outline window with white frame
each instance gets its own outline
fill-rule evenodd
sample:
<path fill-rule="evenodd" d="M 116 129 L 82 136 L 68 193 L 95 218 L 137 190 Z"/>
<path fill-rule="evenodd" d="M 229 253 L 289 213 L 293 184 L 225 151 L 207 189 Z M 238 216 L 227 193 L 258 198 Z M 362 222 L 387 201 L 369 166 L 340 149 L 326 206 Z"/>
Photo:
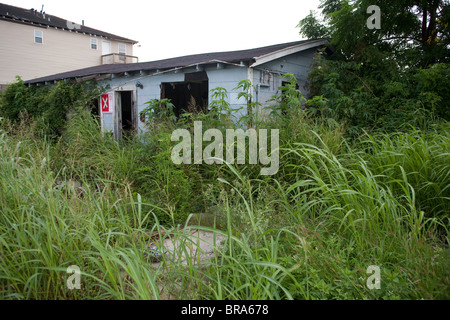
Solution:
<path fill-rule="evenodd" d="M 39 30 L 34 30 L 34 43 L 41 44 L 43 44 L 43 31 Z"/>
<path fill-rule="evenodd" d="M 122 43 L 119 43 L 118 46 L 118 53 L 124 55 L 126 55 L 126 44 Z"/>
<path fill-rule="evenodd" d="M 118 52 L 120 56 L 119 55 L 119 60 L 124 61 L 126 61 L 126 56 L 125 58 L 126 52 L 126 45 L 123 43 L 119 43 L 118 46 Z"/>
<path fill-rule="evenodd" d="M 98 49 L 98 43 L 96 38 L 91 38 L 91 49 L 96 50 Z"/>

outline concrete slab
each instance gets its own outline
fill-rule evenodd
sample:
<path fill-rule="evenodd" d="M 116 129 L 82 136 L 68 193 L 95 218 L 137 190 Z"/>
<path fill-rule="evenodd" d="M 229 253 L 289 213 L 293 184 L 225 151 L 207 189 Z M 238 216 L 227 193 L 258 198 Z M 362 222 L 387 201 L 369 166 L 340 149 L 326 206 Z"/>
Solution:
<path fill-rule="evenodd" d="M 157 246 L 158 254 L 165 255 L 165 259 L 168 263 L 178 265 L 188 265 L 195 264 L 212 259 L 217 252 L 217 248 L 223 247 L 226 237 L 219 233 L 209 231 L 194 229 L 184 229 L 181 234 L 175 234 L 160 241 L 150 244 Z M 161 261 L 152 263 L 153 267 L 157 268 L 162 262 Z"/>

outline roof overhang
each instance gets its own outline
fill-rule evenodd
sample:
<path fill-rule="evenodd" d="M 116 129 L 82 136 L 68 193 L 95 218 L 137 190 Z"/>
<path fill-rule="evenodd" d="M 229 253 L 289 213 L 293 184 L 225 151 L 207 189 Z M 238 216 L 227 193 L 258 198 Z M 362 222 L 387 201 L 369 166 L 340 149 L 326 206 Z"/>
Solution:
<path fill-rule="evenodd" d="M 0 3 L 0 20 L 13 23 L 23 24 L 39 28 L 52 28 L 59 30 L 77 33 L 92 36 L 104 38 L 110 40 L 124 42 L 133 44 L 137 44 L 138 41 L 109 33 L 82 25 L 77 24 L 67 20 L 51 15 L 22 8 Z"/>
<path fill-rule="evenodd" d="M 86 79 L 85 77 L 93 76 L 94 79 L 115 78 L 123 76 L 125 72 L 129 75 L 142 77 L 153 76 L 165 73 L 172 72 L 178 73 L 180 70 L 194 67 L 198 71 L 202 71 L 205 65 L 215 64 L 218 69 L 223 69 L 229 66 L 245 68 L 252 68 L 277 59 L 300 52 L 320 47 L 328 44 L 329 40 L 325 39 L 319 39 L 315 40 L 305 40 L 296 42 L 246 50 L 200 54 L 139 63 L 95 66 L 34 79 L 26 81 L 27 84 L 43 83 L 47 81 L 51 82 L 66 79 Z"/>
<path fill-rule="evenodd" d="M 309 42 L 304 44 L 300 44 L 293 46 L 289 47 L 260 56 L 254 58 L 255 62 L 249 67 L 255 67 L 277 59 L 293 54 L 313 48 L 315 48 L 327 44 L 329 41 L 325 39 L 321 39 Z"/>

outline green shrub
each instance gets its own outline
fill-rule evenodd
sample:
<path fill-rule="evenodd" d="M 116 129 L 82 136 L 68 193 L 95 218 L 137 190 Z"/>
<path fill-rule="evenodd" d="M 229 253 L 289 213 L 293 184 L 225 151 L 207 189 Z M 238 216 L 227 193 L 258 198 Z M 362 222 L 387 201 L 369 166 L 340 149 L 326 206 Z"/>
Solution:
<path fill-rule="evenodd" d="M 366 131 L 380 130 L 384 132 L 392 132 L 409 130 L 410 126 L 426 130 L 434 123 L 449 119 L 448 91 L 446 86 L 449 68 L 447 64 L 437 64 L 424 69 L 411 68 L 401 71 L 388 59 L 378 59 L 376 63 L 345 61 L 327 60 L 320 56 L 314 61 L 314 67 L 309 76 L 310 98 L 306 104 L 316 110 L 316 103 L 321 102 L 321 114 L 347 124 L 347 135 L 354 137 Z"/>
<path fill-rule="evenodd" d="M 61 81 L 56 84 L 48 86 L 28 86 L 18 77 L 17 82 L 10 85 L 7 88 L 1 95 L 0 108 L 0 116 L 4 117 L 15 122 L 19 120 L 21 113 L 26 113 L 34 119 L 39 120 L 38 125 L 44 130 L 46 130 L 45 134 L 60 136 L 67 121 L 67 116 L 68 112 L 79 107 L 90 107 L 103 90 L 97 87 L 96 82 L 88 82 L 72 83 L 65 81 Z"/>

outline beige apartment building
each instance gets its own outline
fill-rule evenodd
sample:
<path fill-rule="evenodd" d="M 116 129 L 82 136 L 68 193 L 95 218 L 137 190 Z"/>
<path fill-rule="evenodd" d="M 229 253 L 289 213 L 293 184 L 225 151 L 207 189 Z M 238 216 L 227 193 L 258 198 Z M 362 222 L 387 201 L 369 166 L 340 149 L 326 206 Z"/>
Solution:
<path fill-rule="evenodd" d="M 33 9 L 25 9 L 0 3 L 0 87 L 15 81 L 16 76 L 20 76 L 24 81 L 45 76 L 104 64 L 110 64 L 133 63 L 138 62 L 138 58 L 133 56 L 133 45 L 137 43 L 136 41 L 84 26 L 84 22 L 80 25 Z"/>

